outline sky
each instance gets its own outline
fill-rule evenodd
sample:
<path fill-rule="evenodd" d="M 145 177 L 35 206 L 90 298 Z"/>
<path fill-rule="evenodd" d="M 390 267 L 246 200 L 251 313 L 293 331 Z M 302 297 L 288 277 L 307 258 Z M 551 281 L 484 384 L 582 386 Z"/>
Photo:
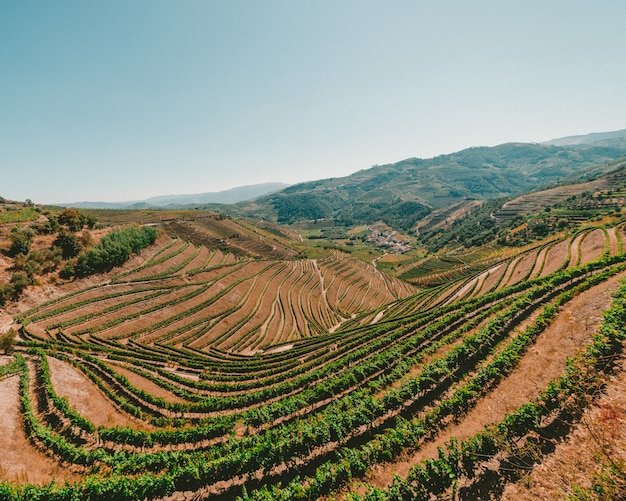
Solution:
<path fill-rule="evenodd" d="M 622 0 L 269 0 L 109 0 L 102 2 L 55 0 L 1 0 L 0 5 L 0 196 L 15 200 L 31 200 L 36 203 L 139 200 L 159 195 L 213 192 L 240 186 L 268 182 L 291 183 L 347 175 L 359 170 L 412 157 L 428 158 L 474 146 L 491 146 L 511 141 L 538 142 L 558 137 L 626 128 L 626 3 Z"/>

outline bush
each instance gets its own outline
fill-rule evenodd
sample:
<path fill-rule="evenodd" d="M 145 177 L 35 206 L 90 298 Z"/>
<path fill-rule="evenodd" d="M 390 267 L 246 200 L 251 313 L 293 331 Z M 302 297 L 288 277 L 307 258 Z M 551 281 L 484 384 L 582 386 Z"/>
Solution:
<path fill-rule="evenodd" d="M 15 338 L 16 334 L 15 330 L 11 328 L 7 333 L 0 335 L 0 348 L 7 356 L 13 353 L 16 341 Z"/>
<path fill-rule="evenodd" d="M 11 282 L 14 288 L 13 295 L 13 299 L 18 299 L 21 294 L 25 288 L 33 283 L 31 277 L 24 271 L 17 271 L 12 275 Z"/>
<path fill-rule="evenodd" d="M 131 255 L 152 244 L 156 239 L 158 235 L 158 231 L 153 228 L 149 227 L 130 226 L 113 232 L 103 238 L 99 244 L 87 250 L 79 256 L 75 271 L 76 276 L 83 277 L 108 271 L 114 267 L 119 266 L 126 262 Z"/>
<path fill-rule="evenodd" d="M 96 218 L 90 215 L 87 215 L 75 209 L 70 209 L 68 208 L 59 214 L 58 219 L 59 224 L 66 226 L 70 231 L 75 232 L 80 231 L 85 225 L 89 228 L 93 228 L 97 222 Z"/>
<path fill-rule="evenodd" d="M 11 235 L 11 246 L 9 250 L 9 255 L 14 256 L 21 254 L 27 255 L 30 250 L 31 245 L 32 241 L 32 236 L 28 232 L 15 228 L 14 229 Z"/>
<path fill-rule="evenodd" d="M 13 285 L 9 283 L 0 283 L 0 305 L 4 305 L 13 298 L 15 293 L 15 289 Z"/>
<path fill-rule="evenodd" d="M 67 262 L 65 266 L 63 267 L 59 273 L 60 278 L 65 279 L 71 279 L 75 274 L 75 270 L 74 266 L 72 262 Z"/>
<path fill-rule="evenodd" d="M 82 246 L 79 238 L 74 234 L 64 229 L 61 229 L 57 237 L 53 242 L 53 246 L 60 248 L 62 253 L 62 257 L 66 259 L 77 256 L 80 252 L 82 250 Z"/>

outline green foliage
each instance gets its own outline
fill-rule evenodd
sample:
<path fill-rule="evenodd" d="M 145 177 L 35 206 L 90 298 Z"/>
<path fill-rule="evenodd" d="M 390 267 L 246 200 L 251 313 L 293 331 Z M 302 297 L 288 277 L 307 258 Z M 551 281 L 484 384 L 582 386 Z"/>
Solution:
<path fill-rule="evenodd" d="M 59 273 L 60 278 L 64 279 L 68 279 L 72 278 L 75 274 L 75 269 L 73 264 L 71 261 L 66 263 Z"/>
<path fill-rule="evenodd" d="M 15 330 L 11 328 L 5 333 L 0 336 L 0 348 L 7 356 L 13 353 L 16 341 L 16 334 Z"/>
<path fill-rule="evenodd" d="M 324 218 L 335 218 L 341 224 L 365 224 L 382 220 L 395 229 L 408 230 L 427 213 L 426 208 L 438 209 L 466 199 L 488 200 L 519 195 L 574 176 L 578 180 L 589 170 L 595 173 L 610 170 L 609 162 L 623 156 L 625 150 L 591 147 L 562 147 L 533 144 L 506 144 L 494 147 L 471 148 L 459 152 L 430 159 L 409 159 L 393 164 L 372 167 L 342 178 L 334 178 L 295 185 L 279 193 L 256 200 L 257 215 L 267 218 L 273 218 L 283 223 Z M 250 215 L 249 206 L 242 204 L 236 211 Z"/>
<path fill-rule="evenodd" d="M 84 227 L 93 228 L 97 222 L 96 218 L 94 216 L 83 213 L 75 209 L 67 208 L 58 215 L 58 223 L 67 227 L 70 231 L 75 232 L 79 231 Z"/>
<path fill-rule="evenodd" d="M 420 242 L 431 252 L 435 252 L 447 246 L 457 246 L 461 245 L 467 248 L 474 246 L 484 245 L 495 240 L 501 231 L 511 223 L 497 226 L 492 214 L 501 207 L 505 199 L 499 199 L 487 202 L 476 207 L 465 216 L 453 222 L 451 226 L 446 228 L 440 227 L 436 229 L 422 232 L 419 237 Z"/>
<path fill-rule="evenodd" d="M 416 223 L 431 212 L 431 208 L 421 203 L 414 201 L 404 201 L 400 199 L 388 202 L 356 203 L 347 206 L 338 211 L 336 215 L 337 220 L 349 226 L 368 224 L 372 224 L 376 222 L 381 221 L 393 228 L 407 231 L 412 230 Z"/>
<path fill-rule="evenodd" d="M 332 217 L 338 199 L 330 193 L 323 192 L 321 193 L 306 193 L 275 197 L 272 201 L 273 206 L 276 211 L 278 222 L 287 224 L 302 220 L 314 220 Z"/>
<path fill-rule="evenodd" d="M 27 222 L 36 220 L 40 217 L 40 213 L 36 209 L 31 207 L 19 209 L 17 206 L 11 210 L 7 210 L 0 212 L 0 224 L 13 223 Z"/>
<path fill-rule="evenodd" d="M 103 238 L 98 245 L 88 249 L 79 255 L 75 270 L 76 276 L 81 277 L 85 277 L 96 273 L 100 273 L 108 271 L 114 267 L 122 265 L 133 253 L 137 253 L 142 249 L 154 243 L 158 235 L 158 231 L 150 227 L 129 226 L 112 232 Z"/>
<path fill-rule="evenodd" d="M 59 248 L 54 248 L 50 249 L 46 249 L 31 252 L 27 255 L 19 254 L 15 257 L 13 269 L 16 271 L 24 271 L 30 279 L 35 279 L 35 276 L 43 273 L 47 273 L 55 270 L 62 261 L 61 252 Z"/>
<path fill-rule="evenodd" d="M 74 257 L 78 255 L 82 249 L 81 240 L 73 233 L 64 229 L 61 229 L 58 234 L 57 238 L 53 241 L 53 246 L 57 247 L 61 249 L 62 257 L 66 259 Z"/>
<path fill-rule="evenodd" d="M 17 271 L 13 273 L 10 282 L 14 289 L 14 298 L 19 297 L 25 288 L 33 284 L 33 279 L 29 276 L 27 272 L 23 271 Z"/>
<path fill-rule="evenodd" d="M 27 255 L 30 250 L 33 238 L 32 231 L 28 231 L 27 229 L 14 228 L 11 234 L 11 245 L 9 249 L 9 255 L 14 256 L 21 254 Z"/>
<path fill-rule="evenodd" d="M 13 284 L 0 282 L 0 305 L 4 305 L 14 297 L 15 293 L 15 289 Z"/>

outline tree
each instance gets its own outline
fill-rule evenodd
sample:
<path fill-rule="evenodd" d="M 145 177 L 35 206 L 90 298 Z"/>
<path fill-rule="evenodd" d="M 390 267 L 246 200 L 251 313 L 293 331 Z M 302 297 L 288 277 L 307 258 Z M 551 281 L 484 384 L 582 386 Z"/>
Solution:
<path fill-rule="evenodd" d="M 33 283 L 31 279 L 25 271 L 16 271 L 12 276 L 11 281 L 10 281 L 14 288 L 14 292 L 13 296 L 15 300 L 18 298 L 25 288 Z"/>
<path fill-rule="evenodd" d="M 85 225 L 92 230 L 95 226 L 98 220 L 93 216 L 84 214 L 75 209 L 68 208 L 59 214 L 58 218 L 58 222 L 66 227 L 73 232 L 79 232 Z"/>
<path fill-rule="evenodd" d="M 13 284 L 0 282 L 0 305 L 3 305 L 13 298 L 15 291 Z"/>
<path fill-rule="evenodd" d="M 67 227 L 70 231 L 75 232 L 79 231 L 83 226 L 83 220 L 79 211 L 74 209 L 66 208 L 58 217 L 58 222 L 63 225 Z"/>
<path fill-rule="evenodd" d="M 13 353 L 16 341 L 15 339 L 16 335 L 16 331 L 12 327 L 9 331 L 1 335 L 0 336 L 0 350 L 3 350 L 6 355 L 9 355 Z"/>
<path fill-rule="evenodd" d="M 70 260 L 70 262 L 67 262 L 65 266 L 63 267 L 59 273 L 60 278 L 65 279 L 71 279 L 75 274 L 75 269 L 73 264 Z"/>
<path fill-rule="evenodd" d="M 80 238 L 80 243 L 84 249 L 92 245 L 94 241 L 92 234 L 88 231 L 84 230 Z"/>
<path fill-rule="evenodd" d="M 31 245 L 32 241 L 32 236 L 28 232 L 18 229 L 13 229 L 11 236 L 11 246 L 9 250 L 9 255 L 14 256 L 21 254 L 27 255 L 30 250 Z"/>
<path fill-rule="evenodd" d="M 61 229 L 57 237 L 53 243 L 54 246 L 60 248 L 62 252 L 62 257 L 66 259 L 77 256 L 82 249 L 81 241 L 76 235 L 64 229 Z"/>

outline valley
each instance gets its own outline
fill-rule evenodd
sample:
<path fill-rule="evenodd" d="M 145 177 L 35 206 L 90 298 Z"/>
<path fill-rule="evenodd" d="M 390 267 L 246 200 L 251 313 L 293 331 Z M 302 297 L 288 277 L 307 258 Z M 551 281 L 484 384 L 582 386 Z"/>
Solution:
<path fill-rule="evenodd" d="M 623 394 L 626 338 L 626 181 L 624 161 L 577 150 L 568 155 L 590 163 L 576 179 L 529 192 L 491 193 L 487 198 L 442 195 L 438 206 L 416 189 L 410 205 L 396 191 L 391 204 L 370 200 L 373 213 L 365 214 L 364 179 L 382 194 L 383 178 L 357 172 L 358 186 L 335 179 L 337 197 L 354 190 L 361 198 L 316 215 L 287 211 L 294 220 L 279 222 L 276 200 L 291 208 L 300 186 L 231 208 L 154 210 L 67 209 L 3 200 L 0 221 L 3 353 L 0 357 L 0 405 L 4 418 L 0 435 L 0 499 L 161 499 L 165 500 L 238 499 L 246 500 L 289 499 L 395 500 L 404 499 L 618 499 L 626 492 Z M 495 153 L 477 149 L 470 157 L 487 164 L 465 168 L 491 169 Z M 519 145 L 508 145 L 496 157 L 519 160 Z M 316 197 L 327 189 L 322 182 L 304 189 Z M 541 164 L 545 149 L 531 148 Z"/>

